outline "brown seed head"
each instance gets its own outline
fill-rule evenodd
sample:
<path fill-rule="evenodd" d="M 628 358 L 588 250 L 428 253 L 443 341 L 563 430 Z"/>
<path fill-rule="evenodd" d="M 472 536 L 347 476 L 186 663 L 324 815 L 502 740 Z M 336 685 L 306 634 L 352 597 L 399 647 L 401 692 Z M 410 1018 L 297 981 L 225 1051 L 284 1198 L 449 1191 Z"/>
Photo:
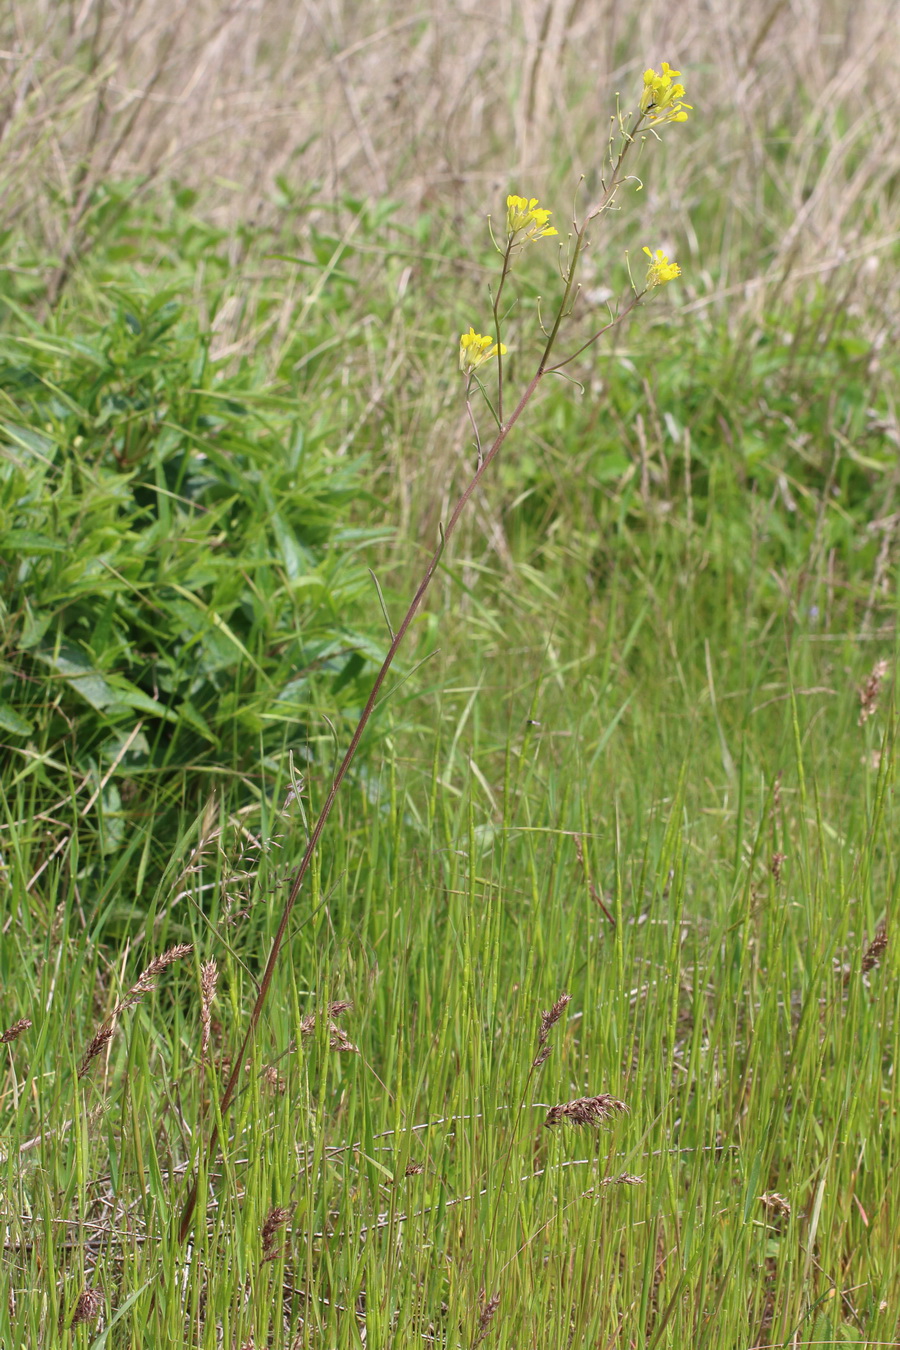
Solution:
<path fill-rule="evenodd" d="M 329 1021 L 328 1025 L 330 1046 L 333 1050 L 350 1053 L 359 1053 L 358 1047 L 353 1043 L 345 1032 L 333 1022 Z M 308 1037 L 314 1033 L 318 1014 L 313 1013 L 307 1015 L 301 1019 L 300 1032 L 301 1039 Z M 352 1008 L 352 1003 L 348 1001 L 336 1001 L 328 1005 L 328 1011 L 331 1016 L 338 1016 Z"/>
<path fill-rule="evenodd" d="M 876 662 L 865 683 L 859 689 L 860 711 L 857 724 L 863 725 L 877 710 L 882 683 L 889 669 L 889 662 L 883 659 Z"/>
<path fill-rule="evenodd" d="M 565 1120 L 574 1126 L 598 1126 L 618 1113 L 626 1112 L 628 1108 L 625 1103 L 607 1094 L 601 1094 L 590 1098 L 580 1098 L 555 1106 L 549 1110 L 544 1123 L 548 1127 Z"/>
<path fill-rule="evenodd" d="M 136 982 L 114 1010 L 112 1016 L 115 1018 L 128 1008 L 139 1003 L 144 996 L 155 988 L 155 978 L 170 965 L 193 952 L 193 944 L 177 944 L 154 959 L 139 976 Z"/>
<path fill-rule="evenodd" d="M 210 1040 L 212 1019 L 211 1008 L 216 995 L 216 990 L 219 976 L 216 961 L 213 959 L 201 965 L 201 1064 L 205 1063 Z"/>
<path fill-rule="evenodd" d="M 877 965 L 888 944 L 888 939 L 885 929 L 880 929 L 866 949 L 862 959 L 861 966 L 862 972 L 867 972 Z"/>
<path fill-rule="evenodd" d="M 776 1192 L 767 1192 L 759 1197 L 761 1202 L 766 1210 L 771 1214 L 786 1217 L 790 1217 L 791 1211 L 791 1206 L 788 1200 L 780 1194 Z"/>
<path fill-rule="evenodd" d="M 72 1326 L 93 1321 L 97 1318 L 102 1308 L 104 1300 L 104 1294 L 100 1287 L 86 1289 L 79 1295 L 71 1321 Z"/>
<path fill-rule="evenodd" d="M 494 1293 L 490 1298 L 486 1299 L 482 1290 L 482 1310 L 480 1314 L 476 1336 L 473 1345 L 477 1346 L 484 1340 L 488 1333 L 492 1321 L 496 1313 L 500 1300 L 499 1292 Z"/>
<path fill-rule="evenodd" d="M 89 1043 L 86 1049 L 77 1073 L 79 1081 L 86 1075 L 93 1060 L 101 1054 L 111 1039 L 115 1028 L 115 1021 L 110 1021 L 102 1026 Z"/>
<path fill-rule="evenodd" d="M 28 1019 L 23 1018 L 17 1021 L 4 1032 L 0 1036 L 0 1044 L 7 1044 L 17 1039 L 21 1034 L 32 1026 L 32 1022 Z"/>
<path fill-rule="evenodd" d="M 329 1042 L 331 1049 L 341 1052 L 359 1054 L 360 1052 L 357 1046 L 352 1042 L 344 1031 L 333 1023 L 329 1023 L 329 1030 L 330 1035 Z"/>
<path fill-rule="evenodd" d="M 287 1222 L 291 1216 L 291 1210 L 280 1207 L 273 1207 L 268 1214 L 261 1228 L 261 1233 L 263 1253 L 262 1261 L 276 1260 L 282 1249 L 276 1247 L 275 1242 L 278 1232 Z"/>
<path fill-rule="evenodd" d="M 286 1091 L 286 1080 L 284 1076 L 280 1075 L 275 1065 L 269 1065 L 264 1067 L 262 1074 L 262 1080 L 272 1092 L 283 1093 Z"/>
<path fill-rule="evenodd" d="M 569 994 L 563 993 L 549 1010 L 542 1011 L 540 1023 L 539 1042 L 542 1046 L 546 1044 L 550 1030 L 559 1020 L 571 999 Z"/>

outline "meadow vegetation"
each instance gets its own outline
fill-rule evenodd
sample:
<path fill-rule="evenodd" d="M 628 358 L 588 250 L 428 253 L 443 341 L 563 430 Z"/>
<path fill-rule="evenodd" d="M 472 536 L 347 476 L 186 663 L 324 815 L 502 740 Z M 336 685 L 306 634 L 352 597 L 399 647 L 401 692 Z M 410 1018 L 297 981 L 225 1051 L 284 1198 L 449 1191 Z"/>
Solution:
<path fill-rule="evenodd" d="M 900 34 L 877 2 L 681 6 L 546 1 L 473 7 L 152 0 L 67 6 L 32 0 L 1 21 L 6 77 L 0 143 L 0 782 L 0 1347 L 65 1346 L 597 1348 L 891 1346 L 900 1338 L 900 986 L 894 937 L 898 471 L 898 149 L 893 81 Z M 569 331 L 572 350 L 591 335 L 645 267 L 644 244 L 678 257 L 682 275 L 539 391 L 469 504 L 388 680 L 303 887 L 234 1102 L 219 1110 L 294 872 L 381 660 L 477 456 L 456 358 L 461 331 L 490 332 L 491 237 L 511 192 L 539 196 L 564 236 L 579 173 L 594 193 L 617 94 L 633 107 L 645 67 L 666 59 L 684 71 L 693 116 L 645 149 L 613 213 L 597 226 Z M 519 258 L 502 367 L 513 400 L 532 376 L 559 279 L 549 237 Z M 199 1197 L 185 1241 L 178 1232 L 193 1179 Z"/>

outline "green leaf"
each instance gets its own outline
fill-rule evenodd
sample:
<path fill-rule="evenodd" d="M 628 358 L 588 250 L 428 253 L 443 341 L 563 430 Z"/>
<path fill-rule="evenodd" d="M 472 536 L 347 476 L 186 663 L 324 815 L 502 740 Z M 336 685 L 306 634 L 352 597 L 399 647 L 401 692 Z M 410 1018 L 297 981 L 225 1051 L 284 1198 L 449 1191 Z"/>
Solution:
<path fill-rule="evenodd" d="M 0 727 L 14 735 L 25 736 L 30 735 L 33 729 L 33 724 L 25 720 L 6 702 L 0 700 Z"/>
<path fill-rule="evenodd" d="M 34 654 L 64 678 L 69 686 L 97 710 L 103 710 L 116 701 L 116 693 L 99 672 L 91 666 L 82 652 L 68 642 L 56 650 L 39 651 Z"/>
<path fill-rule="evenodd" d="M 63 542 L 32 531 L 21 529 L 11 529 L 4 532 L 0 541 L 3 550 L 23 554 L 27 556 L 66 551 L 68 546 Z"/>

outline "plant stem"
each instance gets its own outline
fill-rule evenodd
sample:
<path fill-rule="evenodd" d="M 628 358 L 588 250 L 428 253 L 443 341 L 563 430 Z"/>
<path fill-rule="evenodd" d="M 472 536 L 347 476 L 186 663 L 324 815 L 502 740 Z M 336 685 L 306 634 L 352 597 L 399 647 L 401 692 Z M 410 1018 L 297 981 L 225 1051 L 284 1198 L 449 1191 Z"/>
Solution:
<path fill-rule="evenodd" d="M 302 884 L 342 783 L 348 771 L 375 706 L 380 689 L 437 569 L 443 550 L 471 496 L 535 392 L 545 372 L 542 363 L 526 388 L 508 421 L 501 426 L 490 448 L 462 493 L 443 531 L 441 542 L 432 555 L 425 573 L 388 650 L 347 749 L 313 829 L 292 883 L 275 936 L 243 1040 L 235 1058 L 220 1104 L 220 1116 L 224 1118 L 241 1077 L 243 1067 L 267 998 L 278 956 L 284 940 L 291 914 L 301 889 Z M 184 1243 L 190 1230 L 198 1196 L 199 1179 L 195 1177 L 182 1212 L 179 1228 L 179 1240 Z M 218 1144 L 218 1129 L 214 1122 L 210 1134 L 208 1154 L 211 1159 Z"/>
<path fill-rule="evenodd" d="M 537 369 L 507 422 L 502 421 L 502 404 L 498 408 L 499 429 L 487 453 L 479 461 L 476 470 L 457 502 L 417 589 L 376 676 L 362 713 L 309 838 L 307 846 L 293 879 L 272 945 L 246 1031 L 221 1098 L 219 1115 L 222 1120 L 233 1099 L 259 1021 L 267 999 L 275 967 L 302 884 L 342 783 L 349 769 L 376 704 L 380 690 L 397 653 L 433 579 L 445 546 L 452 535 L 463 510 L 548 371 L 547 363 L 563 320 L 569 310 L 579 258 L 585 242 L 587 226 L 610 202 L 618 186 L 621 165 L 630 144 L 630 139 L 621 150 L 613 171 L 613 177 L 600 202 L 588 215 L 577 233 L 575 249 L 567 272 L 564 293 Z M 198 1197 L 199 1177 L 195 1176 L 182 1212 L 179 1228 L 179 1240 L 184 1243 L 190 1230 Z M 508 272 L 512 246 L 510 241 L 505 252 L 501 278 L 494 304 L 494 320 L 499 324 L 499 299 Z M 578 350 L 583 350 L 622 319 L 638 304 L 639 294 L 628 307 Z M 211 1161 L 218 1144 L 218 1126 L 214 1121 L 210 1133 L 208 1156 Z M 552 369 L 557 369 L 574 357 L 570 357 Z"/>

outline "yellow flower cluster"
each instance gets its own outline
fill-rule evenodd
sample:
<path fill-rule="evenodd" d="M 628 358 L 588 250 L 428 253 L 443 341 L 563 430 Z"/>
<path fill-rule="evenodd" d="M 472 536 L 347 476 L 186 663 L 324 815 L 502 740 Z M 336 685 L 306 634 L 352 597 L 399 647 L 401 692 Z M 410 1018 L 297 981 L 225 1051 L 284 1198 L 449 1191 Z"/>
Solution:
<path fill-rule="evenodd" d="M 461 372 L 467 375 L 471 373 L 487 361 L 498 354 L 505 355 L 507 351 L 506 345 L 495 343 L 491 337 L 477 334 L 471 326 L 469 332 L 461 335 L 459 347 L 459 367 Z"/>
<path fill-rule="evenodd" d="M 557 235 L 558 231 L 547 223 L 552 213 L 546 209 L 538 209 L 538 198 L 526 199 L 516 195 L 509 195 L 507 199 L 507 233 L 510 238 L 525 230 L 524 240 L 535 240 L 545 237 Z"/>
<path fill-rule="evenodd" d="M 685 91 L 684 85 L 675 82 L 682 73 L 671 68 L 667 62 L 663 62 L 661 74 L 652 69 L 646 69 L 643 79 L 644 85 L 640 105 L 641 114 L 647 117 L 652 124 L 663 124 L 669 122 L 682 122 L 688 119 L 688 110 L 693 110 L 692 106 L 682 102 Z"/>
<path fill-rule="evenodd" d="M 670 262 L 663 250 L 657 249 L 653 254 L 646 245 L 643 250 L 650 260 L 644 285 L 647 289 L 670 282 L 681 274 L 681 269 L 676 263 Z"/>

